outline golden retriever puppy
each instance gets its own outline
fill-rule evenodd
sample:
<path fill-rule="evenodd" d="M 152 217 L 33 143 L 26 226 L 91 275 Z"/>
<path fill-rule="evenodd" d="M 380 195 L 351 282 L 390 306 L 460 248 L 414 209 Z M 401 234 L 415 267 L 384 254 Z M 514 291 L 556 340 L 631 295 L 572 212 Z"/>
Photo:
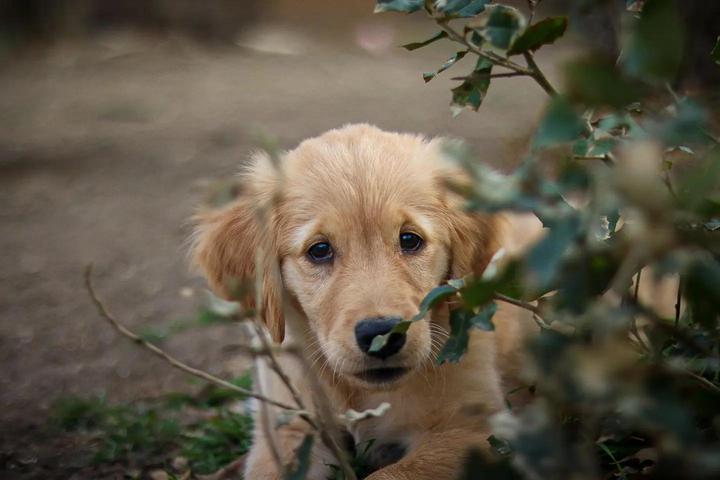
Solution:
<path fill-rule="evenodd" d="M 350 125 L 305 141 L 275 163 L 262 153 L 254 157 L 244 172 L 244 191 L 228 208 L 200 216 L 193 255 L 215 292 L 230 299 L 239 282 L 251 282 L 257 271 L 262 277 L 262 305 L 255 305 L 251 294 L 237 299 L 247 307 L 258 308 L 274 341 L 306 345 L 313 369 L 337 414 L 352 408 L 361 412 L 387 402 L 392 406 L 384 416 L 358 422 L 349 432 L 358 446 L 373 440 L 368 456 L 376 470 L 367 479 L 452 479 L 458 472 L 469 447 L 487 448 L 488 416 L 505 408 L 501 370 L 515 370 L 521 311 L 503 304 L 495 317 L 496 332 L 472 331 L 469 351 L 459 363 L 438 365 L 435 356 L 449 334 L 448 305 L 438 306 L 428 317 L 412 325 L 405 335 L 394 334 L 383 348 L 374 352 L 369 348 L 374 336 L 387 333 L 397 322 L 417 314 L 420 301 L 434 287 L 449 279 L 482 273 L 500 244 L 498 220 L 485 214 L 464 212 L 462 199 L 447 188 L 448 182 L 462 182 L 464 172 L 443 154 L 442 141 L 406 134 L 388 133 L 368 125 Z M 255 442 L 246 462 L 246 480 L 281 479 L 263 429 L 256 427 Z M 309 427 L 297 418 L 270 433 L 284 463 L 292 460 Z M 338 463 L 321 441 L 315 441 L 309 478 L 321 480 L 331 476 L 329 465 Z M 307 405 L 312 405 L 308 376 L 290 357 L 282 363 Z M 292 404 L 290 393 L 269 369 L 262 372 L 262 389 L 270 396 Z"/>

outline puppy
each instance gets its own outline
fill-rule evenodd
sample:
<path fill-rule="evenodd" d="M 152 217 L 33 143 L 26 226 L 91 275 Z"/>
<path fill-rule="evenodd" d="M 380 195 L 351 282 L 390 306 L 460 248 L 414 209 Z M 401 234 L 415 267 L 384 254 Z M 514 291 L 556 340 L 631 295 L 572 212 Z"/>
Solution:
<path fill-rule="evenodd" d="M 275 162 L 263 153 L 254 156 L 243 174 L 244 191 L 228 208 L 200 216 L 193 249 L 194 258 L 216 293 L 259 311 L 273 340 L 303 345 L 334 410 L 339 414 L 351 408 L 360 411 L 388 402 L 392 408 L 383 416 L 356 423 L 350 431 L 356 445 L 373 444 L 367 454 L 375 470 L 367 479 L 450 479 L 457 475 L 469 448 L 487 449 L 488 416 L 505 408 L 503 374 L 517 369 L 518 342 L 529 320 L 525 312 L 502 304 L 494 318 L 496 332 L 472 331 L 468 352 L 459 363 L 438 365 L 435 357 L 450 332 L 447 303 L 435 308 L 428 317 L 412 325 L 406 335 L 396 335 L 379 351 L 369 351 L 373 337 L 389 332 L 397 322 L 416 315 L 420 301 L 431 289 L 449 279 L 481 274 L 501 243 L 499 219 L 486 214 L 463 211 L 463 199 L 449 189 L 448 184 L 466 181 L 462 170 L 443 154 L 442 140 L 428 140 L 420 136 L 385 132 L 368 125 L 349 125 L 305 141 Z M 247 459 L 245 479 L 253 480 L 282 478 L 262 428 L 256 428 L 254 443 Z M 283 463 L 290 462 L 310 427 L 296 418 L 270 433 Z M 336 460 L 321 441 L 314 442 L 308 479 L 329 479 Z M 292 358 L 282 358 L 283 366 L 307 405 L 313 405 L 307 373 Z M 268 396 L 292 404 L 291 394 L 270 370 L 262 371 L 261 385 Z M 260 305 L 237 286 L 253 282 L 257 272 L 261 277 Z"/>

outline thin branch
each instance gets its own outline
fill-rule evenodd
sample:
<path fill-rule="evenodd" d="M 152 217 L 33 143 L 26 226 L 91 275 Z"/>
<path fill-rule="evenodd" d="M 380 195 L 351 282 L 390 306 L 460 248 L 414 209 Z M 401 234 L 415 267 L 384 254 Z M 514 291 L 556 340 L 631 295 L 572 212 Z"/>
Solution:
<path fill-rule="evenodd" d="M 495 293 L 492 297 L 496 300 L 511 304 L 529 311 L 536 315 L 540 315 L 540 309 L 536 306 L 530 303 L 519 300 L 499 293 Z"/>
<path fill-rule="evenodd" d="M 675 317 L 674 324 L 676 328 L 678 327 L 680 318 L 683 287 L 682 277 L 680 277 L 679 280 L 676 300 L 675 307 Z"/>
<path fill-rule="evenodd" d="M 532 53 L 528 51 L 524 53 L 525 59 L 531 72 L 530 75 L 541 87 L 547 93 L 552 97 L 556 96 L 557 92 L 546 77 L 535 61 L 534 57 Z"/>
<path fill-rule="evenodd" d="M 516 77 L 527 76 L 527 74 L 520 72 L 514 72 L 492 73 L 488 74 L 479 72 L 476 72 L 475 75 L 480 78 L 501 78 Z M 465 80 L 469 77 L 452 77 L 451 80 Z"/>
<path fill-rule="evenodd" d="M 101 317 L 105 319 L 119 333 L 152 352 L 169 363 L 176 368 L 218 386 L 259 400 L 286 410 L 297 412 L 297 409 L 287 404 L 272 399 L 263 395 L 238 386 L 204 371 L 192 367 L 182 362 L 166 352 L 154 344 L 147 341 L 120 323 L 108 310 L 104 304 L 99 298 L 94 288 L 92 280 L 93 267 L 91 263 L 85 270 L 85 284 L 89 294 Z"/>

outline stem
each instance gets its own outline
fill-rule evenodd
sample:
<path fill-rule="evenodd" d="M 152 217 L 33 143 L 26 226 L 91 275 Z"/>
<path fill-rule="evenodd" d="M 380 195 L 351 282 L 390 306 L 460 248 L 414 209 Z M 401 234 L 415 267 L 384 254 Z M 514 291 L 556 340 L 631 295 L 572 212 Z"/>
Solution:
<path fill-rule="evenodd" d="M 277 401 L 258 393 L 237 386 L 213 375 L 209 373 L 190 366 L 180 361 L 154 344 L 147 341 L 120 323 L 108 310 L 104 304 L 97 295 L 92 282 L 93 265 L 86 266 L 85 275 L 85 284 L 91 298 L 101 317 L 108 321 L 114 329 L 124 336 L 129 338 L 136 343 L 149 350 L 178 369 L 216 385 L 281 408 L 287 410 L 297 412 L 297 409 L 287 404 Z"/>
<path fill-rule="evenodd" d="M 499 293 L 495 293 L 492 297 L 496 300 L 511 304 L 516 306 L 527 310 L 535 314 L 535 315 L 539 315 L 540 309 L 536 306 L 527 302 L 522 301 Z"/>
<path fill-rule="evenodd" d="M 548 80 L 535 61 L 533 54 L 530 52 L 525 52 L 524 56 L 527 62 L 529 68 L 531 72 L 530 75 L 543 89 L 549 96 L 553 97 L 557 95 L 557 92 Z"/>

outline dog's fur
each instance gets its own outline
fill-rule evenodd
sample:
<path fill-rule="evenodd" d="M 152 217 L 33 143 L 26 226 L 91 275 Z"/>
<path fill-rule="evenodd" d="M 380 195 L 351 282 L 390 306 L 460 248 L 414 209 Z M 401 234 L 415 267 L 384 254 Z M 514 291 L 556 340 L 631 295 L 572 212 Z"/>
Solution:
<path fill-rule="evenodd" d="M 515 374 L 519 339 L 529 317 L 516 308 L 502 304 L 494 319 L 496 332 L 472 330 L 469 351 L 458 364 L 437 365 L 434 359 L 449 333 L 448 304 L 443 304 L 409 329 L 405 345 L 400 352 L 384 360 L 368 356 L 358 348 L 353 331 L 358 320 L 382 316 L 413 317 L 424 294 L 445 280 L 482 273 L 501 242 L 499 219 L 484 214 L 465 212 L 460 198 L 447 185 L 466 182 L 463 171 L 443 154 L 442 141 L 405 134 L 388 133 L 368 125 L 351 125 L 308 139 L 277 161 L 257 153 L 244 172 L 244 191 L 234 203 L 221 211 L 200 215 L 193 255 L 215 292 L 259 310 L 274 341 L 303 344 L 336 412 L 366 410 L 388 401 L 392 407 L 384 416 L 358 422 L 350 432 L 358 445 L 374 439 L 369 455 L 378 468 L 369 479 L 450 479 L 456 474 L 469 447 L 487 448 L 488 416 L 505 408 L 503 374 Z M 244 478 L 255 480 L 280 478 L 263 430 L 257 427 Z M 309 427 L 296 419 L 272 433 L 284 462 L 290 461 Z M 381 366 L 406 367 L 410 372 L 396 380 L 376 384 L 359 378 L 356 373 Z M 310 479 L 325 479 L 331 474 L 326 464 L 338 463 L 318 440 L 313 450 Z M 281 361 L 308 406 L 313 404 L 305 372 L 289 357 Z M 262 387 L 269 396 L 293 404 L 290 394 L 270 370 L 262 372 Z M 307 250 L 315 241 L 330 241 L 335 253 L 332 262 L 317 265 L 308 259 Z M 397 236 L 407 230 L 422 236 L 425 245 L 416 253 L 401 252 Z M 256 276 L 256 264 L 262 279 L 261 305 L 255 305 L 254 294 L 236 294 Z"/>

